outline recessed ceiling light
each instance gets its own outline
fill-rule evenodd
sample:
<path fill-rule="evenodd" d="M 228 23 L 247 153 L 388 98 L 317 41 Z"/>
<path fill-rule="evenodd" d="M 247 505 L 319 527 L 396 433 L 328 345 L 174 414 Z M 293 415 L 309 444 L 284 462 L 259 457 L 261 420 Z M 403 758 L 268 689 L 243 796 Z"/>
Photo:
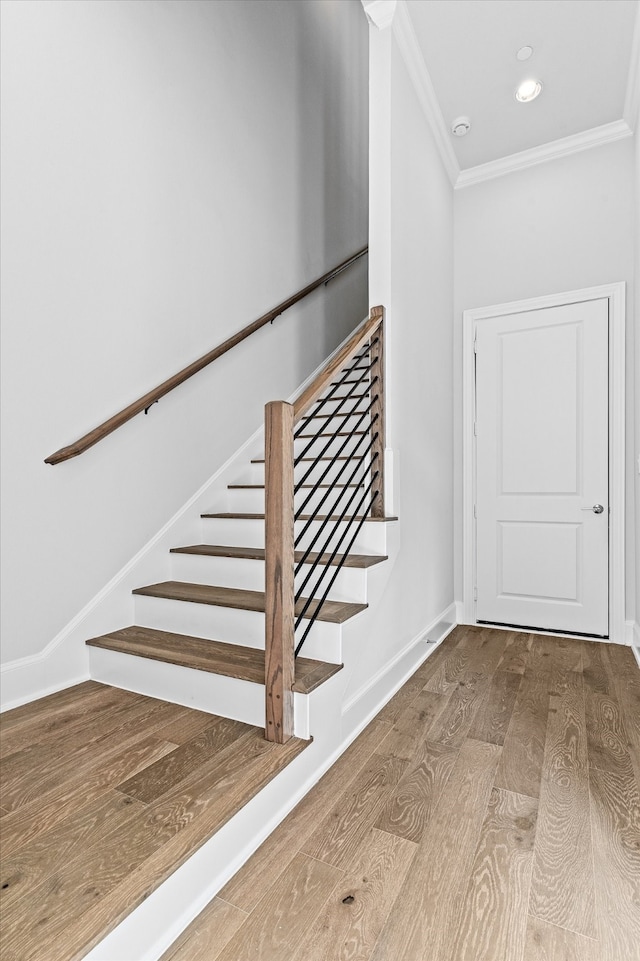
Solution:
<path fill-rule="evenodd" d="M 542 84 L 540 81 L 531 79 L 523 81 L 516 90 L 515 95 L 516 100 L 523 103 L 526 103 L 536 99 L 542 90 Z"/>
<path fill-rule="evenodd" d="M 528 60 L 532 56 L 533 52 L 533 48 L 529 45 L 525 45 L 518 50 L 516 54 L 517 60 L 522 62 Z"/>
<path fill-rule="evenodd" d="M 454 135 L 454 136 L 461 137 L 465 136 L 469 131 L 471 126 L 469 118 L 465 117 L 460 117 L 452 122 L 451 131 Z"/>

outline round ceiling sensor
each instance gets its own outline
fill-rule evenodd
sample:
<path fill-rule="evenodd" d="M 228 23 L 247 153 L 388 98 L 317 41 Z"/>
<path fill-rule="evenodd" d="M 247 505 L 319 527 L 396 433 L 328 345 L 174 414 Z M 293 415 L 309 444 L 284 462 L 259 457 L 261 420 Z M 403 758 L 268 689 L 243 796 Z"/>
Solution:
<path fill-rule="evenodd" d="M 525 45 L 517 51 L 516 56 L 517 60 L 522 62 L 528 60 L 532 56 L 533 52 L 533 48 L 529 45 Z"/>
<path fill-rule="evenodd" d="M 451 131 L 455 137 L 464 137 L 469 131 L 471 126 L 470 121 L 467 117 L 459 117 L 452 124 Z"/>
<path fill-rule="evenodd" d="M 515 99 L 519 102 L 525 103 L 530 102 L 538 97 L 542 90 L 542 84 L 539 80 L 530 79 L 522 82 L 515 92 Z"/>

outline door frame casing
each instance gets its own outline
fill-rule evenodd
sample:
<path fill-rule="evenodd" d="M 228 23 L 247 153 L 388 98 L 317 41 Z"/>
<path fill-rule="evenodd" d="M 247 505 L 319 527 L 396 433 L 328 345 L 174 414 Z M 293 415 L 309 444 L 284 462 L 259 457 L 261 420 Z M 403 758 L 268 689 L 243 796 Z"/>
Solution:
<path fill-rule="evenodd" d="M 627 644 L 625 629 L 625 294 L 626 286 L 624 282 L 609 284 L 486 307 L 464 310 L 463 315 L 463 520 L 462 526 L 463 542 L 462 623 L 476 624 L 476 604 L 474 598 L 476 579 L 476 526 L 474 518 L 474 507 L 476 500 L 476 447 L 474 431 L 475 411 L 475 379 L 474 344 L 476 325 L 485 319 L 606 298 L 609 302 L 609 369 L 608 373 L 609 415 L 609 642 Z"/>

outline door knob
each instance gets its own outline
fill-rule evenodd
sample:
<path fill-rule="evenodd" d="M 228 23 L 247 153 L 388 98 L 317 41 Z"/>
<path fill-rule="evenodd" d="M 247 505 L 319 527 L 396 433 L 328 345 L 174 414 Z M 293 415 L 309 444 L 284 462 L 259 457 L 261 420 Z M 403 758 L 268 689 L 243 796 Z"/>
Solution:
<path fill-rule="evenodd" d="M 583 511 L 591 511 L 596 514 L 600 514 L 604 512 L 604 506 L 600 504 L 596 504 L 591 507 L 585 507 L 580 509 Z"/>

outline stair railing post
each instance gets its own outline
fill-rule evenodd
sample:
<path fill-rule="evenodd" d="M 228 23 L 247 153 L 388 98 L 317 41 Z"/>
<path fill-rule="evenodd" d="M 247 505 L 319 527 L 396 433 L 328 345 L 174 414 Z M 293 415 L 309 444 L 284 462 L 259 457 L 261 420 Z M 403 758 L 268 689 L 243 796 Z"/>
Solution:
<path fill-rule="evenodd" d="M 273 401 L 265 406 L 265 613 L 266 619 L 265 646 L 266 739 L 280 743 L 287 741 L 294 733 L 293 691 L 294 671 L 294 407 L 283 401 Z"/>
<path fill-rule="evenodd" d="M 372 471 L 380 471 L 372 490 L 372 494 L 378 493 L 371 506 L 371 516 L 385 518 L 384 487 L 385 424 L 384 346 L 384 307 L 375 307 L 370 313 L 379 312 L 381 319 L 379 326 L 372 336 L 373 344 L 371 350 L 371 379 L 378 378 L 372 393 L 378 397 L 373 404 L 371 412 L 372 423 L 377 414 L 377 418 L 372 425 L 372 433 L 374 437 L 377 432 L 372 448 Z"/>

